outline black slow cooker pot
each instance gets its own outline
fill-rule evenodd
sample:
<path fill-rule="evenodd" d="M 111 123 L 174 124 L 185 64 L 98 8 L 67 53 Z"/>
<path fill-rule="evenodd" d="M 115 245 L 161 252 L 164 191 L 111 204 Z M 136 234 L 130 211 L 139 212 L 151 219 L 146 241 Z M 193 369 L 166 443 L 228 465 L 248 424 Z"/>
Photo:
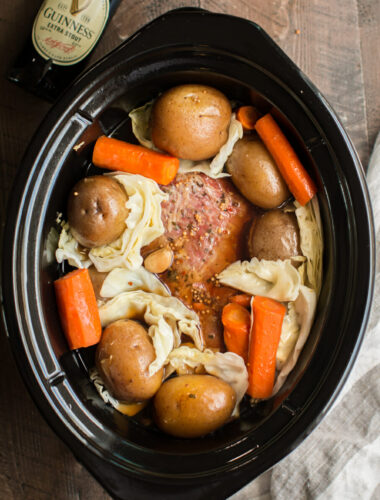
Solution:
<path fill-rule="evenodd" d="M 146 26 L 80 77 L 52 108 L 30 145 L 18 174 L 10 204 L 6 229 L 3 268 L 3 302 L 9 338 L 22 375 L 37 405 L 52 427 L 109 492 L 117 497 L 135 499 L 153 494 L 158 498 L 225 498 L 277 462 L 297 446 L 323 418 L 339 392 L 356 358 L 366 326 L 372 296 L 374 269 L 374 243 L 371 209 L 363 171 L 353 147 L 335 114 L 319 92 L 259 26 L 245 20 L 195 9 L 183 9 L 167 13 Z M 260 102 L 273 110 L 317 183 L 324 230 L 324 280 L 315 322 L 307 343 L 280 396 L 253 408 L 247 406 L 239 419 L 203 439 L 181 440 L 164 435 L 141 417 L 127 418 L 103 403 L 89 380 L 88 371 L 93 362 L 93 350 L 69 351 L 60 327 L 52 284 L 61 271 L 54 259 L 54 230 L 57 212 L 64 212 L 67 195 L 74 183 L 90 171 L 91 143 L 103 132 L 128 139 L 129 124 L 126 111 L 147 101 L 164 89 L 183 82 L 201 82 L 215 86 L 231 98 L 244 102 Z"/>

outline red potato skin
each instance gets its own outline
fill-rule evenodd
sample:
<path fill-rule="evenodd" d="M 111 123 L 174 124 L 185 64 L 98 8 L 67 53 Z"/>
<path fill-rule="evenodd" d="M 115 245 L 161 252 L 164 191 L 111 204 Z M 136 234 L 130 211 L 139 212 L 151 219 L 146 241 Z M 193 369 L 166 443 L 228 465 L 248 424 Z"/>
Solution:
<path fill-rule="evenodd" d="M 108 176 L 100 176 L 94 176 L 86 177 L 78 182 L 71 191 L 68 200 L 68 221 L 73 235 L 82 246 L 89 248 L 97 247 L 108 244 L 115 240 L 122 234 L 126 227 L 125 221 L 129 212 L 126 206 L 128 198 L 124 190 L 116 180 Z"/>
<path fill-rule="evenodd" d="M 154 398 L 155 420 L 161 430 L 176 437 L 189 438 L 200 437 L 214 431 L 226 423 L 233 411 L 236 401 L 236 395 L 231 386 L 219 378 L 209 375 L 185 375 L 168 379 L 161 387 Z"/>
<path fill-rule="evenodd" d="M 229 157 L 226 164 L 227 170 L 231 175 L 232 181 L 247 200 L 259 207 L 266 210 L 278 207 L 290 197 L 290 193 L 284 180 L 276 164 L 268 151 L 259 138 L 253 136 L 251 137 L 244 137 L 238 141 L 235 145 L 232 153 Z"/>
<path fill-rule="evenodd" d="M 270 260 L 285 260 L 302 254 L 300 247 L 300 237 L 297 219 L 294 213 L 288 213 L 277 209 L 266 212 L 261 216 L 255 220 L 255 223 L 251 227 L 250 233 L 248 239 L 248 245 L 250 257 L 257 257 L 260 261 L 261 259 Z"/>
<path fill-rule="evenodd" d="M 194 160 L 204 160 L 215 156 L 228 138 L 228 128 L 231 118 L 231 107 L 227 98 L 218 90 L 208 86 L 196 84 L 188 84 L 175 87 L 163 93 L 154 104 L 152 112 L 152 139 L 156 147 L 179 158 Z"/>
<path fill-rule="evenodd" d="M 163 376 L 162 368 L 153 375 L 149 375 L 149 366 L 156 356 L 154 348 L 146 329 L 138 322 L 132 320 L 122 319 L 109 324 L 104 330 L 96 352 L 96 366 L 104 381 L 107 388 L 113 396 L 122 401 L 129 402 L 138 402 L 146 400 L 154 396 L 161 384 Z"/>

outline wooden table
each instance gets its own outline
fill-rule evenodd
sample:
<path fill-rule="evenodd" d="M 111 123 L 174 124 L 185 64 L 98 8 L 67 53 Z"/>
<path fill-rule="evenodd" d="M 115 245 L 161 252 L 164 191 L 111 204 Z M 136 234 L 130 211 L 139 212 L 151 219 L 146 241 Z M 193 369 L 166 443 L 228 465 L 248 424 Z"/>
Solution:
<path fill-rule="evenodd" d="M 164 2 L 157 0 L 123 0 L 116 14 L 92 57 L 92 62 L 114 47 L 148 21 L 172 8 L 187 6 L 195 6 L 244 17 L 260 24 L 301 68 L 324 94 L 335 109 L 351 137 L 365 166 L 380 124 L 380 0 L 188 0 L 168 0 Z M 108 499 L 108 495 L 102 488 L 76 460 L 70 451 L 55 435 L 38 412 L 24 386 L 18 372 L 5 336 L 2 330 L 0 340 L 0 498 L 21 500 Z M 41 0 L 2 0 L 0 4 L 0 184 L 2 191 L 0 202 L 0 212 L 2 228 L 6 217 L 6 203 L 17 169 L 27 144 L 51 105 L 27 93 L 5 80 L 4 73 L 30 34 L 30 27 Z"/>

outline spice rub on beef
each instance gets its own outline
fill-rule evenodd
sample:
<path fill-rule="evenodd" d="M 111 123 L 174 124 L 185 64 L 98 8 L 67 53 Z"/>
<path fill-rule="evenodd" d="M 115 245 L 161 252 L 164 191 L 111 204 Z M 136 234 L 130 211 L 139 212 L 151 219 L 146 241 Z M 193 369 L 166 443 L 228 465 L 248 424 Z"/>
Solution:
<path fill-rule="evenodd" d="M 160 276 L 170 289 L 173 295 L 179 298 L 199 314 L 204 341 L 207 346 L 222 348 L 223 344 L 222 336 L 221 312 L 229 297 L 236 292 L 230 288 L 220 286 L 216 281 L 215 276 L 231 263 L 247 257 L 246 252 L 247 223 L 251 222 L 255 214 L 254 209 L 237 191 L 228 179 L 213 179 L 201 173 L 179 174 L 173 183 L 162 188 L 169 196 L 169 200 L 162 203 L 162 219 L 166 230 L 165 235 L 150 246 L 150 251 L 159 245 L 169 244 L 174 253 L 174 260 L 170 269 Z"/>

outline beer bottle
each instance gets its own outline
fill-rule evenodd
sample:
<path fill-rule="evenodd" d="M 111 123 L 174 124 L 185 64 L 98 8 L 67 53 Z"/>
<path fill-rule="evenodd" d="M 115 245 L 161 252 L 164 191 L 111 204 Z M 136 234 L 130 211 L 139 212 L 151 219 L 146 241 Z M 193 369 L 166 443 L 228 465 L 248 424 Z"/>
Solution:
<path fill-rule="evenodd" d="M 121 0 L 44 0 L 40 9 L 34 21 L 31 37 L 27 42 L 23 50 L 7 74 L 8 79 L 41 97 L 54 101 L 67 85 L 83 70 L 90 55 L 100 38 L 108 22 L 116 9 Z"/>

